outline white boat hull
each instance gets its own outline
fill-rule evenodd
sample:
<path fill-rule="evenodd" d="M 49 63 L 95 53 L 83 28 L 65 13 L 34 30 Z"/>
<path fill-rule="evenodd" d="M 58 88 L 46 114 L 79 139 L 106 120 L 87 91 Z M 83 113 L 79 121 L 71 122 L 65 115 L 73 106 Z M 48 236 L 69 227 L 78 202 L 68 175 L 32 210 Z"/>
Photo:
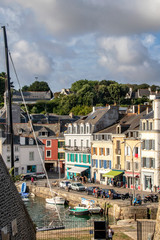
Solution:
<path fill-rule="evenodd" d="M 65 199 L 60 197 L 55 197 L 53 198 L 47 198 L 46 201 L 47 203 L 51 204 L 64 205 L 65 203 Z"/>

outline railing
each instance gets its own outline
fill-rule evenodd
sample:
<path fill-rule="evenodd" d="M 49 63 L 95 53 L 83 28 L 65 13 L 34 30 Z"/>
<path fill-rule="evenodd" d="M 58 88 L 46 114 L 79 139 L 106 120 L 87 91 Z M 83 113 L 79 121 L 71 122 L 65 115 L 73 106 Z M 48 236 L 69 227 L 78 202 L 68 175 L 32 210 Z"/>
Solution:
<path fill-rule="evenodd" d="M 121 149 L 116 149 L 115 152 L 116 154 L 121 155 Z"/>
<path fill-rule="evenodd" d="M 73 151 L 77 152 L 75 151 L 80 152 L 91 153 L 91 149 L 88 147 L 80 147 L 74 146 L 76 147 L 70 146 L 66 146 L 65 145 L 64 150 Z"/>
<path fill-rule="evenodd" d="M 121 165 L 117 164 L 115 166 L 116 169 L 120 170 L 121 169 Z"/>
<path fill-rule="evenodd" d="M 36 238 L 37 240 L 41 239 L 46 240 L 50 240 L 50 239 L 54 240 L 63 239 L 70 239 L 85 240 L 83 239 L 89 240 L 93 239 L 94 235 L 94 221 L 92 220 L 87 220 L 89 221 L 83 220 L 76 221 L 74 220 L 72 221 L 66 221 L 61 223 L 59 222 L 53 221 L 52 224 L 48 222 L 44 223 L 44 226 L 40 227 L 42 228 L 37 229 Z M 47 229 L 48 225 L 49 227 L 47 231 L 45 228 Z M 41 229 L 42 229 L 44 230 L 40 230 Z"/>

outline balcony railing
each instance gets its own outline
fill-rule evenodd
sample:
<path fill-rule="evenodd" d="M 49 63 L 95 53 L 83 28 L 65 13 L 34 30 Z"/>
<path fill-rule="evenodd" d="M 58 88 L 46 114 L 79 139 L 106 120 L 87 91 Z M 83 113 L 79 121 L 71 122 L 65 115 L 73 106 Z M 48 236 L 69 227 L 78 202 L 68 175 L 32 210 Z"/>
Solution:
<path fill-rule="evenodd" d="M 70 146 L 65 146 L 64 149 L 68 151 L 72 151 L 73 153 L 73 151 L 77 152 L 75 151 L 80 152 L 91 153 L 91 149 L 88 147 L 82 147 L 74 146 L 76 147 Z"/>
<path fill-rule="evenodd" d="M 120 164 L 116 164 L 115 167 L 116 169 L 120 170 L 121 169 L 121 165 Z"/>

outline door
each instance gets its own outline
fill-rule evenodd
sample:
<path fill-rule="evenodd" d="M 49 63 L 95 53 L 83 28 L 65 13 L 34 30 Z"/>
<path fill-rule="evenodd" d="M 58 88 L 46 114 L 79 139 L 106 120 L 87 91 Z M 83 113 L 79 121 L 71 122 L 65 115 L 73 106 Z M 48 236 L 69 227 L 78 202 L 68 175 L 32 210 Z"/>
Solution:
<path fill-rule="evenodd" d="M 94 172 L 94 181 L 96 181 L 96 172 Z"/>

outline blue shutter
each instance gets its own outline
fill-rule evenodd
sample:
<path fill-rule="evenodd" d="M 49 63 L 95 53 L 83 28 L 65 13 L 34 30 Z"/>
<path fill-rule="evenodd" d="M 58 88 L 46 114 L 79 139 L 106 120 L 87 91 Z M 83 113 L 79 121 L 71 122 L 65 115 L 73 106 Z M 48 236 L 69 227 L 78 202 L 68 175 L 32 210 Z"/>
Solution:
<path fill-rule="evenodd" d="M 91 154 L 90 156 L 89 154 L 88 159 L 89 165 L 91 162 Z"/>
<path fill-rule="evenodd" d="M 109 167 L 111 170 L 111 161 L 109 159 Z"/>
<path fill-rule="evenodd" d="M 96 168 L 98 168 L 98 160 L 96 160 Z"/>
<path fill-rule="evenodd" d="M 79 161 L 81 164 L 81 154 L 79 154 Z"/>
<path fill-rule="evenodd" d="M 78 154 L 76 154 L 76 162 L 78 162 Z"/>
<path fill-rule="evenodd" d="M 67 154 L 67 160 L 69 163 L 69 154 Z"/>
<path fill-rule="evenodd" d="M 101 160 L 99 160 L 99 168 L 101 168 Z"/>
<path fill-rule="evenodd" d="M 107 167 L 107 160 L 104 160 L 104 169 L 108 168 Z"/>

